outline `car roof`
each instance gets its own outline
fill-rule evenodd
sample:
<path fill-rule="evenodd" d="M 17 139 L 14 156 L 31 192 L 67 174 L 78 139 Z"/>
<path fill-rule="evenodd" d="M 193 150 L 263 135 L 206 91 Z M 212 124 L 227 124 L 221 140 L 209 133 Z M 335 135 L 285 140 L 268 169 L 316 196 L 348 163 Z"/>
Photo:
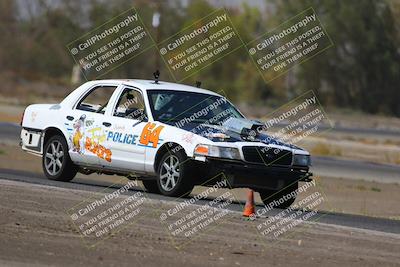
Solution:
<path fill-rule="evenodd" d="M 109 80 L 97 80 L 92 82 L 103 83 L 118 83 L 126 85 L 135 87 L 141 89 L 145 91 L 150 90 L 170 90 L 183 91 L 199 93 L 214 95 L 221 96 L 221 95 L 212 91 L 192 86 L 182 84 L 160 81 L 156 84 L 154 80 L 131 79 L 111 79 Z"/>

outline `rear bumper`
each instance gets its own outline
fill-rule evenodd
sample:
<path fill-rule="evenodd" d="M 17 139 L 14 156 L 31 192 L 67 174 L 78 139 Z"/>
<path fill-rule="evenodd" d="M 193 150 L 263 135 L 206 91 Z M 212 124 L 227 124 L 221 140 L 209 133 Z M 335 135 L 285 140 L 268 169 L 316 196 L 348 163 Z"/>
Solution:
<path fill-rule="evenodd" d="M 42 154 L 43 146 L 43 136 L 44 136 L 42 131 L 38 129 L 35 129 L 23 127 L 20 134 L 20 145 L 22 149 L 28 152 L 41 155 Z"/>
<path fill-rule="evenodd" d="M 268 189 L 269 190 L 280 190 L 297 181 L 303 181 L 307 182 L 311 181 L 312 172 L 311 174 L 308 167 L 282 166 L 274 166 L 272 165 L 268 166 L 261 164 L 249 164 L 242 162 L 207 159 L 205 163 L 209 177 L 214 177 L 222 173 L 223 173 L 228 180 L 229 184 L 232 188 L 250 188 L 256 191 Z"/>

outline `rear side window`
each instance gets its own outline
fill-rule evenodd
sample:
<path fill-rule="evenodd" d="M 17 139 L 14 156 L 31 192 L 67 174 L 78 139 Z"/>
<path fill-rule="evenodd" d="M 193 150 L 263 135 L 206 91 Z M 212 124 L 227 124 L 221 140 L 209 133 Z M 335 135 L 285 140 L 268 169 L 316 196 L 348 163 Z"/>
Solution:
<path fill-rule="evenodd" d="M 98 86 L 100 87 L 96 87 L 88 92 L 80 101 L 75 109 L 91 112 L 97 113 L 104 114 L 107 108 L 108 104 L 109 101 L 112 95 L 116 88 L 116 86 Z"/>

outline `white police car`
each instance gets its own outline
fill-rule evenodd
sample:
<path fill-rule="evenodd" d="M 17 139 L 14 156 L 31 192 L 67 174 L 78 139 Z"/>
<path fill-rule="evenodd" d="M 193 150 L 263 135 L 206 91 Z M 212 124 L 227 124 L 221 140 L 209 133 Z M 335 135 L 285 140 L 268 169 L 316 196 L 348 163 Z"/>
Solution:
<path fill-rule="evenodd" d="M 190 193 L 195 185 L 210 185 L 210 179 L 225 179 L 232 188 L 242 187 L 251 188 L 260 193 L 265 202 L 278 198 L 287 191 L 296 189 L 299 181 L 309 181 L 310 156 L 308 152 L 295 146 L 282 143 L 259 131 L 260 123 L 248 120 L 224 97 L 214 92 L 186 85 L 148 80 L 98 80 L 85 83 L 70 94 L 60 104 L 35 104 L 27 107 L 22 120 L 21 143 L 23 150 L 42 156 L 42 164 L 45 175 L 50 179 L 69 182 L 79 172 L 86 174 L 95 172 L 122 175 L 142 180 L 147 191 L 171 196 L 181 196 Z M 287 199 L 282 207 L 289 206 L 295 199 Z"/>

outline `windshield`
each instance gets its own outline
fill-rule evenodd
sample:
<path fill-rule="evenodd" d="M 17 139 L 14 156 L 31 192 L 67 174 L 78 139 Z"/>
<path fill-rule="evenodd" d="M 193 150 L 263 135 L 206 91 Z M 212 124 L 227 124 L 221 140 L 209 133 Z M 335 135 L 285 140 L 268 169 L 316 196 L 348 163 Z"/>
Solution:
<path fill-rule="evenodd" d="M 181 126 L 180 124 L 193 123 L 204 123 L 216 125 L 220 125 L 227 119 L 232 117 L 239 118 L 244 118 L 238 111 L 226 98 L 218 96 L 206 94 L 181 91 L 165 90 L 149 90 L 148 92 L 151 109 L 154 119 L 155 120 L 167 123 L 174 123 Z"/>

